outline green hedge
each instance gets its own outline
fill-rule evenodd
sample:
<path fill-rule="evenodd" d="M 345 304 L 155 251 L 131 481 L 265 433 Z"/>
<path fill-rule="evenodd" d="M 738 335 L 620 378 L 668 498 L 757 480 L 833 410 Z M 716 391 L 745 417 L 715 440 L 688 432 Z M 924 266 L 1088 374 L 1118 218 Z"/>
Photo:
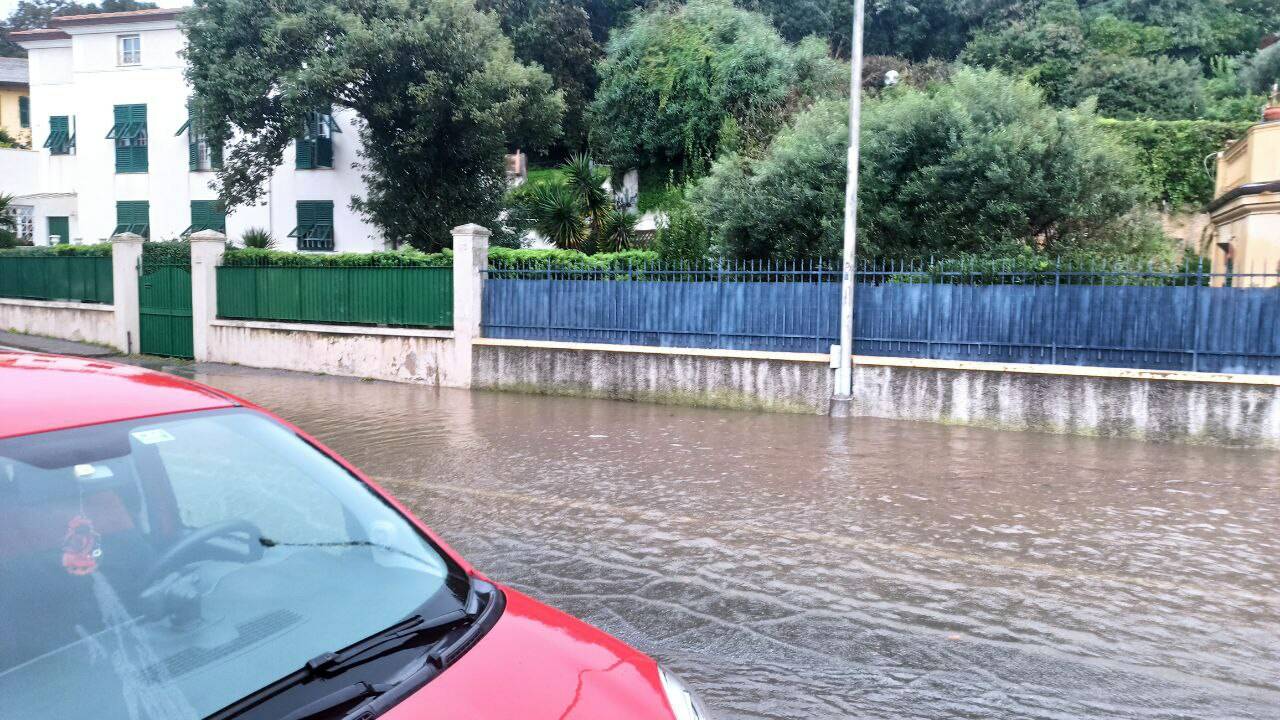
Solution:
<path fill-rule="evenodd" d="M 111 243 L 99 243 L 91 245 L 78 245 L 62 244 L 50 246 L 30 246 L 5 249 L 0 249 L 0 255 L 9 256 L 13 255 L 30 256 L 73 256 L 106 257 L 112 256 Z"/>
<path fill-rule="evenodd" d="M 302 253 L 255 248 L 227 249 L 224 258 L 224 265 L 238 265 L 300 267 L 358 267 L 383 266 L 452 267 L 452 253 L 448 250 L 438 253 L 429 254 L 413 249 L 384 252 L 362 253 Z"/>
<path fill-rule="evenodd" d="M 1157 198 L 1178 209 L 1193 209 L 1204 205 L 1212 199 L 1214 187 L 1213 177 L 1205 172 L 1205 157 L 1222 149 L 1227 141 L 1243 137 L 1251 123 L 1190 120 L 1166 121 L 1138 120 L 1102 120 L 1103 128 L 1137 151 L 1143 175 Z"/>
<path fill-rule="evenodd" d="M 659 256 L 656 251 L 634 250 L 615 253 L 605 253 L 588 255 L 578 251 L 551 249 L 547 250 L 490 248 L 489 255 L 489 266 L 498 269 L 537 267 L 550 267 L 554 270 L 585 269 L 605 269 L 614 267 L 639 266 L 658 262 Z"/>

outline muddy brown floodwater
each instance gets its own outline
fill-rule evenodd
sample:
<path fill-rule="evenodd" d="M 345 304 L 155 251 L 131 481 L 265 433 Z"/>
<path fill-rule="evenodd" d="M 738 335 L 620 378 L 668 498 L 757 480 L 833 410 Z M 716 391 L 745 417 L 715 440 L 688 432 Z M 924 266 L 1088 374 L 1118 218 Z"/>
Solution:
<path fill-rule="evenodd" d="M 669 664 L 703 694 L 719 718 L 1257 718 L 1280 719 L 1280 453 L 976 430 L 898 422 L 724 412 L 599 401 L 466 392 L 199 365 L 196 378 L 259 402 L 305 428 L 373 474 L 487 574 L 607 630 Z"/>

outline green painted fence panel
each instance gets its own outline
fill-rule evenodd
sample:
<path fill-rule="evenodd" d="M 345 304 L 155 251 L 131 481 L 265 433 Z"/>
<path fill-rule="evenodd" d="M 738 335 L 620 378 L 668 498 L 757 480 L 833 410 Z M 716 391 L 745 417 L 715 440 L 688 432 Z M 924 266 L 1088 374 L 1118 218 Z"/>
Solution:
<path fill-rule="evenodd" d="M 42 300 L 69 301 L 109 304 L 113 303 L 112 257 L 76 256 L 0 256 L 0 297 Z"/>
<path fill-rule="evenodd" d="M 140 350 L 145 354 L 189 358 L 193 357 L 193 328 L 191 271 L 188 265 L 144 265 L 139 281 Z"/>
<path fill-rule="evenodd" d="M 225 266 L 217 268 L 218 314 L 222 318 L 292 322 L 377 325 L 440 328 L 452 328 L 452 268 L 392 266 L 382 267 L 315 267 Z"/>

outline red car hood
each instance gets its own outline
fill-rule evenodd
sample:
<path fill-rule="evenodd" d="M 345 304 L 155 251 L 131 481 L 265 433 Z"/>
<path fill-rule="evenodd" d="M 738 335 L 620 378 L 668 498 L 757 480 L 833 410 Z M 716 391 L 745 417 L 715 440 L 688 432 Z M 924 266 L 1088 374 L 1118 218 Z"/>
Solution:
<path fill-rule="evenodd" d="M 440 676 L 383 716 L 388 720 L 458 719 L 465 720 L 674 720 L 653 661 L 615 638 L 508 588 L 503 588 L 508 603 L 502 617 L 480 642 Z"/>

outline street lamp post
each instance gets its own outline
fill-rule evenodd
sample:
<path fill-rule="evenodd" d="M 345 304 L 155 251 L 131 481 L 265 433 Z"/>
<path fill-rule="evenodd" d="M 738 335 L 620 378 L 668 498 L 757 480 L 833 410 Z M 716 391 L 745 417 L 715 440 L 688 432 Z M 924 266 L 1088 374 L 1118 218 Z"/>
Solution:
<path fill-rule="evenodd" d="M 860 121 L 862 86 L 865 0 L 854 0 L 854 11 L 851 62 L 850 133 L 847 166 L 847 181 L 844 214 L 844 235 L 842 269 L 842 295 L 840 324 L 840 341 L 834 397 L 836 408 L 846 409 L 852 396 L 853 368 L 854 306 L 859 162 L 860 158 Z"/>

